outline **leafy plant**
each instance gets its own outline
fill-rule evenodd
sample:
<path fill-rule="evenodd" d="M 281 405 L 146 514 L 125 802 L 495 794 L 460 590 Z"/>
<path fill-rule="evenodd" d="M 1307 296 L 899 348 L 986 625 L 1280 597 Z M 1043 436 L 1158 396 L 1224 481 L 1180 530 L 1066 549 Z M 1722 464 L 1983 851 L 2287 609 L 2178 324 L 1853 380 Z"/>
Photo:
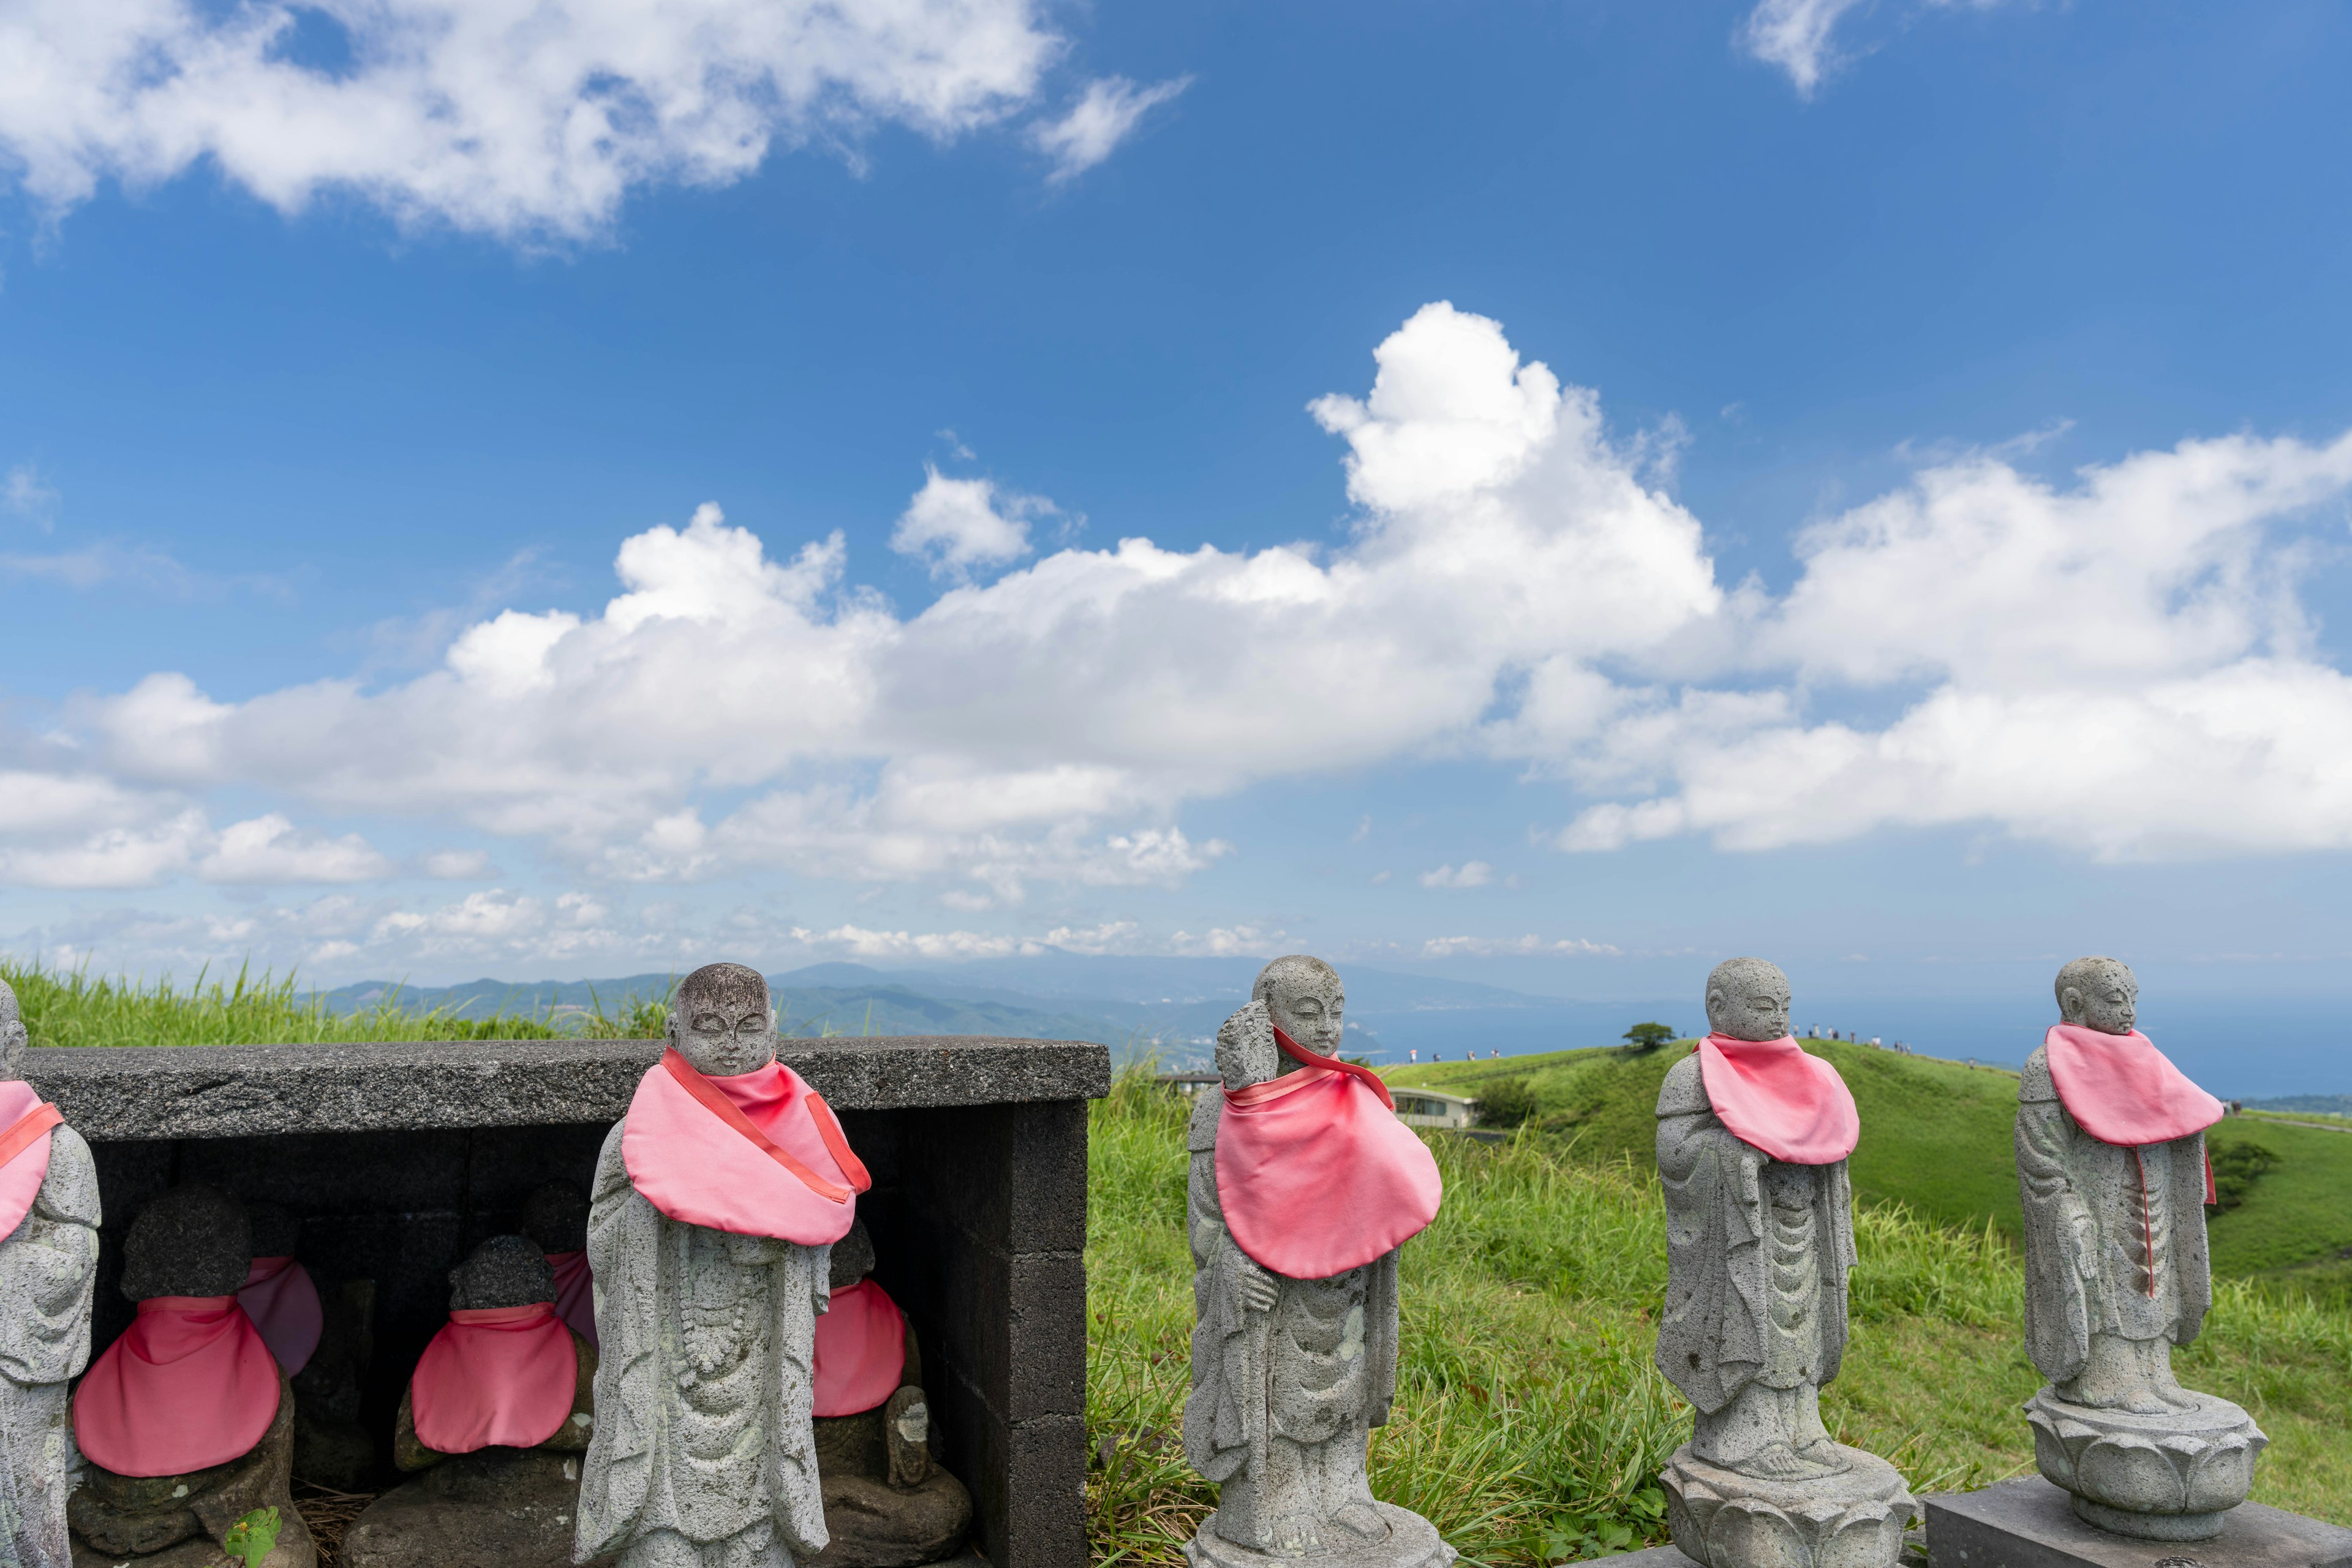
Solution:
<path fill-rule="evenodd" d="M 2225 1211 L 2236 1208 L 2243 1204 L 2257 1180 L 2283 1162 L 2281 1156 L 2266 1145 L 2245 1141 L 2217 1149 L 2210 1154 L 2218 1206 Z"/>
<path fill-rule="evenodd" d="M 1655 1050 L 1677 1037 L 1676 1031 L 1669 1026 L 1655 1022 L 1643 1022 L 1633 1026 L 1622 1037 L 1631 1052 L 1639 1054 Z"/>
<path fill-rule="evenodd" d="M 1508 1078 L 1482 1087 L 1476 1100 L 1479 1121 L 1486 1125 L 1497 1128 L 1520 1126 L 1536 1115 L 1538 1109 L 1537 1095 L 1525 1078 Z"/>
<path fill-rule="evenodd" d="M 230 1559 L 241 1559 L 246 1568 L 258 1568 L 274 1548 L 281 1529 L 279 1509 L 271 1506 L 247 1513 L 231 1525 L 223 1539 L 223 1548 Z"/>

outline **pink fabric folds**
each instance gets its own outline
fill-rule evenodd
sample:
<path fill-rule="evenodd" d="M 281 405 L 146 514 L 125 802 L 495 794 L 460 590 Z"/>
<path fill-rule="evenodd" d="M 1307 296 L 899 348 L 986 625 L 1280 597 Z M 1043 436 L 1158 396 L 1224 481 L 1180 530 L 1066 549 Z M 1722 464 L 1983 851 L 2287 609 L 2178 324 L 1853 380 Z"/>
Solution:
<path fill-rule="evenodd" d="M 1845 1159 L 1858 1143 L 1860 1116 L 1850 1091 L 1830 1062 L 1807 1055 L 1790 1036 L 1761 1043 L 1711 1034 L 1697 1044 L 1702 1080 L 1714 1113 L 1735 1136 L 1780 1162 L 1821 1166 Z"/>
<path fill-rule="evenodd" d="M 47 1171 L 50 1146 L 49 1131 L 63 1121 L 56 1108 L 41 1100 L 30 1085 L 21 1080 L 0 1080 L 0 1238 L 13 1234 L 31 1207 Z"/>
<path fill-rule="evenodd" d="M 585 1251 L 562 1251 L 545 1255 L 553 1273 L 556 1315 L 593 1347 L 600 1347 L 594 1319 L 592 1273 Z"/>
<path fill-rule="evenodd" d="M 252 1258 L 247 1279 L 236 1298 L 282 1369 L 291 1377 L 301 1371 L 315 1352 L 322 1333 L 323 1313 L 315 1284 L 304 1268 L 290 1257 L 270 1257 Z"/>
<path fill-rule="evenodd" d="M 824 1417 L 855 1415 L 885 1404 L 898 1388 L 905 1365 L 905 1321 L 902 1311 L 878 1284 L 869 1278 L 831 1292 L 830 1309 L 816 1320 L 814 1352 L 814 1415 Z"/>
<path fill-rule="evenodd" d="M 1436 1215 L 1443 1198 L 1443 1181 L 1429 1150 L 1359 1076 L 1318 1067 L 1304 1067 L 1294 1073 L 1226 1094 L 1214 1152 L 1219 1198 L 1228 1229 L 1244 1255 L 1277 1274 L 1298 1279 L 1325 1279 L 1372 1261 L 1423 1229 Z"/>
<path fill-rule="evenodd" d="M 278 1364 L 235 1297 L 158 1297 L 139 1302 L 133 1324 L 97 1359 L 75 1393 L 72 1408 L 76 1439 L 85 1457 L 117 1475 L 144 1478 L 185 1474 L 229 1462 L 253 1450 L 277 1414 L 280 1387 Z"/>
<path fill-rule="evenodd" d="M 570 1415 L 576 1393 L 578 1363 L 571 1332 L 551 1302 L 514 1307 L 451 1310 L 448 1321 L 427 1345 L 411 1378 L 412 1415 L 418 1442 L 443 1454 L 469 1453 L 489 1446 L 532 1447 L 554 1436 Z"/>
<path fill-rule="evenodd" d="M 746 1074 L 712 1077 L 699 1074 L 673 1049 L 641 1081 L 626 1117 L 622 1144 L 625 1163 L 635 1190 L 671 1219 L 729 1232 L 814 1246 L 831 1243 L 846 1235 L 855 1217 L 855 1195 L 871 1184 L 821 1096 L 780 1061 Z"/>
<path fill-rule="evenodd" d="M 2137 1146 L 2167 1142 L 2204 1130 L 2223 1118 L 2223 1104 L 2190 1081 L 2138 1031 L 2117 1037 L 2082 1026 L 2062 1024 L 2051 1026 L 2045 1037 L 2046 1057 L 2053 1084 L 2067 1112 L 2095 1140 L 2116 1146 Z"/>

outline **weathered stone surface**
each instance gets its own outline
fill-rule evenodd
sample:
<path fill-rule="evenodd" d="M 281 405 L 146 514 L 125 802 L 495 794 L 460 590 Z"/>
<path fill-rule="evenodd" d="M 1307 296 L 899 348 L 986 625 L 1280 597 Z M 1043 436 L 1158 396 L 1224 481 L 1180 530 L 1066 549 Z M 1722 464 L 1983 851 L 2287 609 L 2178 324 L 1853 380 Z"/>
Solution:
<path fill-rule="evenodd" d="M 209 1539 L 199 1535 L 152 1554 L 126 1558 L 121 1554 L 102 1552 L 78 1540 L 72 1543 L 72 1568 L 219 1568 L 225 1558 L 220 1548 Z M 316 1568 L 317 1546 L 299 1511 L 280 1509 L 280 1532 L 260 1568 Z"/>
<path fill-rule="evenodd" d="M 1706 1463 L 1687 1445 L 1672 1458 L 1660 1476 L 1667 1501 L 1667 1520 L 1676 1548 L 1704 1568 L 1858 1568 L 1895 1563 L 1902 1553 L 1905 1532 L 1917 1508 L 1900 1475 L 1884 1459 L 1854 1448 L 1834 1446 L 1844 1468 L 1833 1474 L 1776 1481 Z"/>
<path fill-rule="evenodd" d="M 1698 1568 L 1676 1547 L 1667 1545 L 1612 1555 L 1589 1561 L 1609 1563 L 1612 1568 Z"/>
<path fill-rule="evenodd" d="M 566 1041 L 33 1049 L 27 1052 L 26 1079 L 91 1141 L 209 1139 L 295 1132 L 395 1131 L 610 1122 L 624 1113 L 644 1071 L 659 1058 L 663 1042 L 649 1040 Z M 1083 1100 L 1108 1091 L 1108 1048 L 1090 1043 L 954 1037 L 782 1041 L 782 1058 L 840 1110 Z"/>
<path fill-rule="evenodd" d="M 344 1537 L 341 1557 L 345 1568 L 570 1568 L 580 1474 L 578 1457 L 532 1450 L 492 1449 L 450 1458 L 371 1504 Z"/>
<path fill-rule="evenodd" d="M 2158 1541 L 2200 1542 L 2220 1534 L 2226 1512 L 2246 1500 L 2256 1458 L 2268 1440 L 2243 1409 L 2215 1395 L 2194 1395 L 2190 1409 L 2167 1408 L 2160 1416 L 2080 1406 L 2060 1400 L 2046 1386 L 2025 1405 L 2035 1443 L 2038 1468 L 2045 1478 L 2074 1494 L 2075 1511 L 2088 1522 L 2118 1533 Z"/>
<path fill-rule="evenodd" d="M 162 1297 L 214 1297 L 234 1295 L 247 1281 L 252 1256 L 249 1224 L 241 1203 L 226 1190 L 205 1183 L 173 1188 L 152 1201 L 134 1221 L 125 1240 L 120 1292 L 132 1302 Z"/>
<path fill-rule="evenodd" d="M 1427 1521 L 1416 1514 L 1387 1503 L 1375 1502 L 1370 1505 L 1387 1529 L 1384 1536 L 1374 1542 L 1349 1542 L 1307 1559 L 1259 1552 L 1204 1529 L 1182 1548 L 1191 1568 L 1296 1568 L 1303 1562 L 1311 1562 L 1313 1568 L 1447 1568 L 1458 1556 Z"/>
<path fill-rule="evenodd" d="M 493 1236 L 477 1246 L 463 1263 L 449 1272 L 451 1310 L 509 1308 L 554 1300 L 553 1274 L 539 1245 L 524 1236 Z"/>
<path fill-rule="evenodd" d="M 294 1401 L 281 1372 L 277 1414 L 254 1448 L 230 1462 L 190 1474 L 152 1478 L 122 1477 L 89 1463 L 83 1482 L 67 1502 L 74 1542 L 74 1562 L 104 1562 L 110 1567 L 169 1568 L 182 1559 L 170 1555 L 193 1542 L 214 1555 L 187 1561 L 209 1563 L 218 1557 L 218 1542 L 236 1521 L 255 1510 L 276 1507 L 286 1525 L 264 1568 L 313 1568 L 316 1549 L 294 1515 L 289 1487 L 293 1447 Z"/>
<path fill-rule="evenodd" d="M 1929 1494 L 1924 1498 L 1927 1542 L 1936 1568 L 2148 1568 L 2159 1563 L 2194 1563 L 2195 1568 L 2352 1568 L 2352 1531 L 2249 1501 L 2229 1510 L 2216 1537 L 2177 1548 L 2113 1533 L 2087 1524 L 2074 1513 L 2069 1494 L 2039 1476 L 2028 1476 L 1966 1493 Z"/>

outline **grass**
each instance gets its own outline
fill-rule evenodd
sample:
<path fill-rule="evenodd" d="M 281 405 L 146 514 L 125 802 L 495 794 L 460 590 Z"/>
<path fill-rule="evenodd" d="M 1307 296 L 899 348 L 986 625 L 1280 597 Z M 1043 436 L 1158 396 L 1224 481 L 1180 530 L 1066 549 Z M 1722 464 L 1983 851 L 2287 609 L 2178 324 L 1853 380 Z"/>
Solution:
<path fill-rule="evenodd" d="M 1594 1555 L 1664 1540 L 1654 1472 L 1688 1433 L 1689 1412 L 1650 1363 L 1664 1278 L 1663 1211 L 1653 1176 L 1630 1158 L 1595 1158 L 1572 1140 L 1532 1129 L 1498 1146 L 1433 1134 L 1448 1192 L 1441 1217 L 1404 1250 L 1402 1341 L 1395 1415 L 1371 1440 L 1370 1474 L 1376 1495 L 1425 1514 L 1472 1563 L 1517 1564 Z M 1171 1564 L 1215 1496 L 1184 1463 L 1180 1438 L 1192 1312 L 1184 1225 L 1186 1100 L 1129 1072 L 1090 1113 L 1088 1500 L 1096 1563 Z M 1861 1205 L 1851 1340 L 1843 1374 L 1824 1394 L 1823 1414 L 1838 1437 L 1893 1459 L 1918 1491 L 1972 1488 L 2031 1468 L 2031 1442 L 2017 1407 L 2040 1383 L 2021 1346 L 2021 1271 L 1999 1223 L 1944 1224 L 1899 1203 Z M 2305 1295 L 2241 1280 L 2222 1282 L 2203 1339 L 2177 1359 L 2184 1379 L 2245 1405 L 2273 1439 L 2257 1474 L 2257 1500 L 2352 1524 L 2352 1316 Z"/>
<path fill-rule="evenodd" d="M 233 980 L 215 980 L 204 971 L 184 989 L 165 976 L 152 983 L 122 977 L 92 977 L 85 968 L 64 972 L 0 959 L 0 977 L 13 988 L 32 1042 L 41 1046 L 153 1046 L 553 1038 L 561 1032 L 542 1019 L 504 1013 L 473 1020 L 402 1005 L 395 992 L 371 1007 L 347 1014 L 333 1014 L 310 994 L 298 994 L 294 976 L 255 975 L 241 967 Z"/>

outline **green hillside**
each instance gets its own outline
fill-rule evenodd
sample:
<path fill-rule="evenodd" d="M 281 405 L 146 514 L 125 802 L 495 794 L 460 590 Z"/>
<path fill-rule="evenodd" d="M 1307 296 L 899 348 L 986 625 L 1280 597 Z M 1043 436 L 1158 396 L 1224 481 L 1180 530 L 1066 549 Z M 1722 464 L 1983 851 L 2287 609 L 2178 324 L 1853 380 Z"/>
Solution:
<path fill-rule="evenodd" d="M 1880 1050 L 1849 1043 L 1805 1040 L 1805 1049 L 1833 1063 L 1853 1092 L 1864 1127 L 1851 1166 L 1858 1203 L 1902 1205 L 1938 1225 L 1992 1226 L 2014 1238 L 2021 1225 L 2011 1142 L 2018 1079 L 2013 1071 Z M 2271 1115 L 2228 1119 L 2209 1135 L 2215 1153 L 2239 1143 L 2258 1142 L 2280 1158 L 2256 1183 L 2242 1206 L 2212 1215 L 2210 1226 L 2216 1271 L 2229 1277 L 2294 1274 L 2298 1283 L 2331 1285 L 2352 1253 L 2352 1133 Z M 1582 1160 L 1650 1163 L 1655 1099 L 1664 1075 L 1691 1047 L 1685 1040 L 1640 1056 L 1607 1047 L 1479 1062 L 1433 1064 L 1388 1070 L 1390 1080 L 1475 1095 L 1483 1084 L 1525 1078 L 1538 1097 L 1538 1129 Z"/>

